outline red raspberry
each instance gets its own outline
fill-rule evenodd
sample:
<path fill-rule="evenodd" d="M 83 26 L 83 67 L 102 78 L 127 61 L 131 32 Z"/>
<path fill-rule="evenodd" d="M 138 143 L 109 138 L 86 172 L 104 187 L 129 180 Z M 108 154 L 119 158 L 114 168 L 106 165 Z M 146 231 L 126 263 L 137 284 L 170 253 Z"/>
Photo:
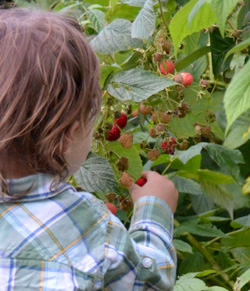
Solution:
<path fill-rule="evenodd" d="M 185 86 L 188 86 L 192 84 L 193 82 L 193 76 L 189 73 L 181 73 L 180 75 L 182 76 L 183 80 L 182 84 Z"/>
<path fill-rule="evenodd" d="M 176 144 L 176 139 L 175 141 L 174 137 L 170 137 L 169 140 L 169 145 L 171 146 L 175 146 Z"/>
<path fill-rule="evenodd" d="M 117 208 L 114 204 L 109 202 L 105 202 L 106 205 L 110 212 L 115 215 L 117 212 Z"/>
<path fill-rule="evenodd" d="M 172 141 L 171 137 L 169 142 L 165 140 L 164 139 L 161 143 L 161 147 L 164 151 L 165 153 L 173 155 L 175 151 L 175 147 L 176 141 L 175 142 L 174 137 Z M 171 142 L 172 144 L 172 145 L 170 144 Z"/>
<path fill-rule="evenodd" d="M 125 127 L 127 124 L 127 115 L 123 113 L 121 113 L 120 117 L 116 118 L 115 117 L 115 122 L 121 129 L 125 128 Z"/>
<path fill-rule="evenodd" d="M 142 187 L 143 186 L 146 184 L 147 181 L 148 180 L 142 177 L 141 177 L 134 183 Z"/>
<path fill-rule="evenodd" d="M 108 131 L 108 135 L 106 139 L 109 141 L 114 141 L 120 138 L 120 131 L 116 126 L 114 123 L 112 129 Z"/>
<path fill-rule="evenodd" d="M 160 69 L 161 73 L 165 75 L 169 74 L 173 74 L 171 73 L 173 72 L 175 67 L 173 62 L 169 61 L 165 61 L 165 63 L 166 71 L 162 62 L 160 65 Z"/>

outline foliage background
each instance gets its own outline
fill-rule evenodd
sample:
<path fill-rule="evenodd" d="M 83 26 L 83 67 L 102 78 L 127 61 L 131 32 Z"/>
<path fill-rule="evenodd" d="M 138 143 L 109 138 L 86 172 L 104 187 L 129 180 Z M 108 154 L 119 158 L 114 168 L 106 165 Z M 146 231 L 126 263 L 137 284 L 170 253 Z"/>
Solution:
<path fill-rule="evenodd" d="M 119 207 L 120 197 L 128 199 L 128 191 L 118 185 L 122 173 L 116 166 L 120 157 L 127 157 L 129 161 L 128 173 L 136 180 L 143 170 L 155 170 L 173 180 L 180 193 L 180 197 L 175 218 L 174 244 L 178 254 L 178 267 L 175 291 L 204 290 L 220 291 L 225 290 L 249 290 L 250 266 L 250 177 L 250 80 L 249 75 L 250 67 L 249 56 L 250 34 L 250 1 L 226 0 L 154 0 L 87 0 L 83 1 L 55 0 L 20 0 L 15 2 L 6 0 L 1 4 L 5 8 L 17 6 L 39 6 L 43 8 L 72 14 L 78 18 L 83 30 L 100 59 L 101 73 L 100 81 L 103 91 L 102 111 L 97 121 L 91 154 L 86 162 L 69 182 L 94 193 L 101 199 L 107 202 L 107 193 L 113 192 L 116 196 L 114 203 Z M 105 137 L 106 123 L 113 122 L 116 110 L 128 114 L 128 124 L 123 131 L 133 133 L 133 146 L 129 149 L 124 149 L 118 141 L 108 142 Z M 145 116 L 139 111 L 138 116 L 129 115 L 140 107 L 141 101 L 157 110 L 167 111 L 173 115 L 164 132 L 156 138 L 149 137 L 148 130 L 153 124 L 151 113 Z M 174 155 L 164 153 L 160 147 L 161 140 L 169 136 L 175 137 L 179 145 L 184 141 L 188 141 L 188 149 L 176 149 Z M 176 71 L 165 76 L 160 72 L 158 63 L 154 61 L 154 53 L 161 53 L 164 59 L 174 61 Z M 193 85 L 186 87 L 181 87 L 172 80 L 175 74 L 188 71 L 194 78 Z M 128 228 L 132 211 L 119 209 L 117 215 Z M 183 118 L 175 114 L 183 101 L 188 105 L 189 111 Z M 161 154 L 154 162 L 147 158 L 148 150 L 158 148 Z M 173 44 L 168 54 L 163 50 L 162 45 L 166 39 Z M 198 130 L 203 127 L 209 127 L 211 131 L 207 136 Z M 205 88 L 201 86 L 200 80 L 207 80 L 209 87 Z"/>

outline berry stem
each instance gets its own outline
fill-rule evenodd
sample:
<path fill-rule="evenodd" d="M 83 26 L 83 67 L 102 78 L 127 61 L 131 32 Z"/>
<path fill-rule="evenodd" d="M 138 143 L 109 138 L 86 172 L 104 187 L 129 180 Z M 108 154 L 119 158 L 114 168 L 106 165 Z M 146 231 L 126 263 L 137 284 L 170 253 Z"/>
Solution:
<path fill-rule="evenodd" d="M 162 173 L 161 175 L 165 175 L 167 171 L 171 166 L 173 162 L 178 158 L 176 157 L 174 157 L 170 162 L 163 172 Z"/>
<path fill-rule="evenodd" d="M 168 25 L 164 16 L 162 7 L 161 0 L 158 0 L 161 14 L 161 17 L 166 27 L 166 32 L 168 32 Z"/>

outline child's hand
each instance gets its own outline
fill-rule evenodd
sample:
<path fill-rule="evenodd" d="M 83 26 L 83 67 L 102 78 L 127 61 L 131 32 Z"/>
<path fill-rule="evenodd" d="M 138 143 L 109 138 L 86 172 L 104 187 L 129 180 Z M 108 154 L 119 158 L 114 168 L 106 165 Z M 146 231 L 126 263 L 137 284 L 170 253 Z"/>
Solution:
<path fill-rule="evenodd" d="M 144 196 L 154 196 L 159 198 L 166 202 L 169 206 L 173 213 L 175 212 L 177 205 L 178 198 L 179 194 L 172 181 L 163 176 L 162 176 L 156 172 L 150 171 L 146 171 L 141 174 L 141 178 L 142 177 L 148 180 L 147 181 L 145 185 L 141 187 L 135 184 L 131 185 L 129 189 L 131 195 L 134 202 L 134 203 L 140 198 Z"/>

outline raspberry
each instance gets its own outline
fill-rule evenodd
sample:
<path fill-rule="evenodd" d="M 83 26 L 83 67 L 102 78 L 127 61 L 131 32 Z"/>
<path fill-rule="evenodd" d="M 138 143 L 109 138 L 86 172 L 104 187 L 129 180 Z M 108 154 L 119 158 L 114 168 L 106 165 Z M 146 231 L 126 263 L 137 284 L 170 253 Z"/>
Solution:
<path fill-rule="evenodd" d="M 171 146 L 175 146 L 176 144 L 176 139 L 175 141 L 174 137 L 170 137 L 169 140 L 169 145 Z"/>
<path fill-rule="evenodd" d="M 115 122 L 121 129 L 125 128 L 125 127 L 127 123 L 127 115 L 123 113 L 120 113 L 120 116 L 115 118 Z"/>
<path fill-rule="evenodd" d="M 165 124 L 169 122 L 171 118 L 171 115 L 166 112 L 155 111 L 152 115 L 152 119 L 155 123 L 159 123 L 160 122 Z"/>
<path fill-rule="evenodd" d="M 181 84 L 183 83 L 183 76 L 182 78 L 181 74 L 178 74 L 174 76 L 173 80 L 178 83 Z"/>
<path fill-rule="evenodd" d="M 141 177 L 134 183 L 142 187 L 143 186 L 146 184 L 147 181 L 148 180 L 142 177 Z"/>
<path fill-rule="evenodd" d="M 160 155 L 160 153 L 158 149 L 152 149 L 154 150 L 150 150 L 147 154 L 148 159 L 152 161 L 155 161 Z"/>
<path fill-rule="evenodd" d="M 161 73 L 165 75 L 169 74 L 173 74 L 171 73 L 173 72 L 175 67 L 173 62 L 169 61 L 165 61 L 165 65 L 163 65 L 163 61 L 160 65 L 160 69 Z"/>
<path fill-rule="evenodd" d="M 125 171 L 122 175 L 122 176 L 119 182 L 121 186 L 126 187 L 128 187 L 132 185 L 133 183 L 132 177 L 127 173 Z"/>
<path fill-rule="evenodd" d="M 188 144 L 189 144 L 187 140 L 183 140 L 182 142 L 176 145 L 176 147 L 180 150 L 186 150 L 188 148 Z"/>
<path fill-rule="evenodd" d="M 170 141 L 163 140 L 161 143 L 161 147 L 164 151 L 165 153 L 173 155 L 175 151 L 175 147 L 176 143 L 175 139 L 172 137 L 168 140 Z"/>
<path fill-rule="evenodd" d="M 132 202 L 131 198 L 119 198 L 119 205 L 120 209 L 125 210 L 123 211 L 128 211 L 132 209 L 133 205 L 133 200 Z"/>
<path fill-rule="evenodd" d="M 183 77 L 183 82 L 181 83 L 185 86 L 188 86 L 192 84 L 193 82 L 193 76 L 189 73 L 184 72 L 186 73 L 181 73 L 182 79 Z"/>
<path fill-rule="evenodd" d="M 106 139 L 109 141 L 114 141 L 120 138 L 120 131 L 116 126 L 114 123 L 112 129 L 108 131 L 108 135 Z"/>
<path fill-rule="evenodd" d="M 202 126 L 201 129 L 201 135 L 206 138 L 209 138 L 211 135 L 211 127 L 209 126 Z"/>
<path fill-rule="evenodd" d="M 183 101 L 180 105 L 179 107 L 178 105 L 178 112 L 180 112 L 178 116 L 180 118 L 184 118 L 186 115 L 190 110 L 189 106 L 184 102 Z"/>
<path fill-rule="evenodd" d="M 142 103 L 140 105 L 140 112 L 144 115 L 150 114 L 151 113 L 153 109 L 152 106 L 146 105 Z"/>
<path fill-rule="evenodd" d="M 206 80 L 202 79 L 200 82 L 200 83 L 203 89 L 204 88 L 205 89 L 209 87 L 210 83 Z"/>
<path fill-rule="evenodd" d="M 164 124 L 160 123 L 158 125 L 157 123 L 156 129 L 158 132 L 162 132 L 166 130 L 166 128 Z"/>
<path fill-rule="evenodd" d="M 106 198 L 107 198 L 109 202 L 114 202 L 116 197 L 116 194 L 112 193 L 108 193 L 106 196 Z"/>
<path fill-rule="evenodd" d="M 115 215 L 117 212 L 117 208 L 113 203 L 107 202 L 105 203 L 110 212 Z"/>
<path fill-rule="evenodd" d="M 158 63 L 162 61 L 163 57 L 163 55 L 159 53 L 155 53 L 153 57 L 154 61 Z"/>
<path fill-rule="evenodd" d="M 153 138 L 156 138 L 158 136 L 157 129 L 156 131 L 155 127 L 150 127 L 148 131 L 150 136 Z"/>
<path fill-rule="evenodd" d="M 129 166 L 129 163 L 128 158 L 124 157 L 122 157 L 118 160 L 117 165 L 118 170 L 123 172 L 127 170 L 128 170 Z"/>
<path fill-rule="evenodd" d="M 132 118 L 133 117 L 137 117 L 138 115 L 138 111 L 140 110 L 137 109 L 135 110 L 131 113 Z"/>
<path fill-rule="evenodd" d="M 166 40 L 167 41 L 164 41 L 162 45 L 162 49 L 168 54 L 169 54 L 170 50 L 172 47 L 172 43 L 170 41 Z"/>
<path fill-rule="evenodd" d="M 133 143 L 133 135 L 126 133 L 124 134 L 122 134 L 119 140 L 119 141 L 123 148 L 128 149 L 132 147 Z"/>

